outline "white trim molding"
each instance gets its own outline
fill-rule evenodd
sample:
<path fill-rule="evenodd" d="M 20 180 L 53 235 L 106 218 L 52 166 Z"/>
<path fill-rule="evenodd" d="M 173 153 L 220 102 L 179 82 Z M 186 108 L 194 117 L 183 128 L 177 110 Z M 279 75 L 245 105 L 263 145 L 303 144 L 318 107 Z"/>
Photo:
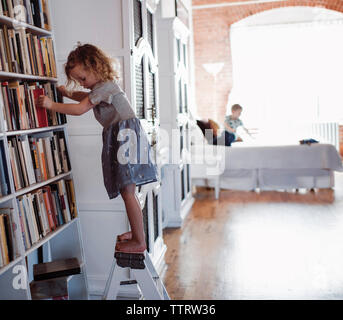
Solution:
<path fill-rule="evenodd" d="M 133 50 L 133 54 L 135 62 L 134 63 L 136 64 L 141 61 L 142 57 L 145 55 L 147 56 L 151 69 L 151 73 L 156 73 L 158 69 L 157 70 L 158 65 L 156 60 L 154 56 L 150 45 L 147 40 L 143 39 L 145 38 L 140 38 L 138 41 L 137 45 Z"/>
<path fill-rule="evenodd" d="M 193 11 L 194 10 L 209 9 L 224 7 L 231 6 L 237 6 L 255 4 L 260 4 L 274 2 L 283 2 L 288 0 L 247 0 L 247 1 L 227 2 L 219 3 L 215 4 L 199 5 L 192 6 Z"/>

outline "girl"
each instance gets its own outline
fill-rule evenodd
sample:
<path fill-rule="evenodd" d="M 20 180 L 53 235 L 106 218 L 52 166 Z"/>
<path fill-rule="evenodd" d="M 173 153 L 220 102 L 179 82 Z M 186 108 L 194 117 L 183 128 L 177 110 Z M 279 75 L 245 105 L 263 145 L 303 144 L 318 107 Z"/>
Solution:
<path fill-rule="evenodd" d="M 157 173 L 156 166 L 152 163 L 150 155 L 150 146 L 146 135 L 125 94 L 115 81 L 119 78 L 112 66 L 112 61 L 98 48 L 90 44 L 80 45 L 71 52 L 65 65 L 65 72 L 68 80 L 67 86 L 74 83 L 92 91 L 88 93 L 80 91 L 69 92 L 63 85 L 57 89 L 65 96 L 80 103 L 72 104 L 55 103 L 46 96 L 40 96 L 38 100 L 38 106 L 70 115 L 81 115 L 92 109 L 97 120 L 103 127 L 102 138 L 103 142 L 102 157 L 102 166 L 104 183 L 110 200 L 121 194 L 124 201 L 130 225 L 131 231 L 118 236 L 115 251 L 140 253 L 146 250 L 146 246 L 143 225 L 143 217 L 139 201 L 136 196 L 136 186 L 157 181 Z M 129 136 L 129 154 L 136 154 L 138 160 L 145 156 L 146 162 L 137 161 L 127 160 L 125 146 L 127 146 L 127 139 L 123 141 L 123 132 L 133 132 L 135 137 Z"/>

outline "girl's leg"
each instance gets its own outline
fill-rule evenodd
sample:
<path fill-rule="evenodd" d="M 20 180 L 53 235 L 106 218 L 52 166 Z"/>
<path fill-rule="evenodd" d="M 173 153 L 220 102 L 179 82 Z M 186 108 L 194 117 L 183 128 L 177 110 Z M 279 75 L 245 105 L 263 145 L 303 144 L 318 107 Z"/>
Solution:
<path fill-rule="evenodd" d="M 122 239 L 124 236 L 129 241 L 117 242 L 116 249 L 117 251 L 128 252 L 143 252 L 146 248 L 144 231 L 143 226 L 143 216 L 140 205 L 136 197 L 135 192 L 136 188 L 135 184 L 131 184 L 122 188 L 120 192 L 124 201 L 131 229 L 131 239 L 130 237 L 130 233 L 128 233 L 121 235 Z"/>
<path fill-rule="evenodd" d="M 117 236 L 117 240 L 120 241 L 124 241 L 131 240 L 132 238 L 132 231 L 127 231 L 129 232 L 126 232 L 122 234 Z M 138 204 L 139 202 L 139 201 L 135 192 L 135 197 L 136 197 Z"/>

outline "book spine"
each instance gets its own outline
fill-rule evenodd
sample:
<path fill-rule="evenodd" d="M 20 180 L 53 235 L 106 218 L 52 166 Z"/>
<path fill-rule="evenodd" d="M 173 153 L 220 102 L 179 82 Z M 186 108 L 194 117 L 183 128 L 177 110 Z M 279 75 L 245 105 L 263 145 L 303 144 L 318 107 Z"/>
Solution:
<path fill-rule="evenodd" d="M 9 213 L 4 215 L 5 223 L 5 228 L 7 239 L 8 246 L 9 256 L 10 261 L 13 261 L 17 255 L 18 251 L 17 250 L 17 243 L 15 238 L 15 234 L 16 226 L 14 223 L 12 218 L 13 214 L 13 208 L 9 208 L 6 210 L 10 212 Z"/>
<path fill-rule="evenodd" d="M 3 69 L 5 72 L 9 72 L 8 59 L 6 51 L 5 41 L 4 34 L 3 30 L 0 27 L 0 51 L 2 59 Z"/>
<path fill-rule="evenodd" d="M 32 219 L 30 214 L 26 205 L 26 195 L 22 197 L 21 196 L 20 201 L 21 205 L 23 209 L 23 216 L 25 217 L 28 233 L 30 243 L 31 247 L 35 242 L 34 232 Z"/>
<path fill-rule="evenodd" d="M 14 161 L 14 157 L 12 143 L 9 139 L 8 144 L 10 156 L 10 161 L 12 172 L 14 182 L 15 190 L 18 190 L 19 186 L 18 184 L 18 180 L 15 166 Z"/>
<path fill-rule="evenodd" d="M 15 185 L 15 189 L 18 190 L 22 188 L 22 182 L 19 176 L 19 172 L 18 165 L 17 161 L 16 156 L 15 150 L 16 148 L 14 144 L 14 140 L 9 140 L 8 143 L 9 143 L 10 155 L 12 171 L 14 179 Z"/>
<path fill-rule="evenodd" d="M 39 215 L 39 213 L 36 200 L 36 194 L 35 192 L 30 195 L 30 206 L 32 207 L 32 211 L 34 214 L 37 226 L 39 238 L 42 238 L 43 236 L 43 231 Z"/>
<path fill-rule="evenodd" d="M 55 200 L 52 194 L 51 188 L 48 185 L 46 188 L 48 192 L 49 201 L 51 205 L 51 209 L 53 214 L 53 220 L 56 227 L 60 225 L 58 219 L 58 215 Z"/>
<path fill-rule="evenodd" d="M 42 138 L 39 138 L 38 141 L 39 151 L 40 155 L 40 159 L 42 171 L 42 173 L 44 180 L 48 180 L 48 173 L 47 169 L 46 160 L 44 152 L 43 141 L 42 143 Z"/>
<path fill-rule="evenodd" d="M 36 218 L 35 210 L 34 209 L 32 196 L 29 192 L 27 195 L 27 203 L 29 207 L 30 212 L 32 216 L 33 223 L 36 240 L 37 241 L 39 241 L 40 237 L 39 226 L 38 228 L 39 222 Z"/>
<path fill-rule="evenodd" d="M 48 164 L 49 179 L 50 178 L 55 177 L 54 167 L 53 162 L 52 152 L 51 150 L 50 137 L 45 137 L 47 138 L 43 138 L 44 143 L 45 147 L 45 152 Z"/>
<path fill-rule="evenodd" d="M 29 185 L 29 181 L 27 171 L 27 166 L 26 166 L 24 157 L 23 152 L 21 137 L 17 137 L 17 144 L 18 156 L 22 170 L 21 169 L 22 176 L 19 178 L 23 178 L 24 182 L 24 186 L 28 186 Z"/>
<path fill-rule="evenodd" d="M 34 169 L 35 175 L 37 182 L 41 182 L 42 181 L 42 177 L 41 173 L 40 164 L 37 147 L 35 138 L 30 138 L 30 142 L 31 154 L 33 161 L 34 165 Z"/>
<path fill-rule="evenodd" d="M 6 235 L 5 231 L 4 218 L 2 214 L 0 214 L 0 242 L 2 255 L 3 265 L 7 265 L 10 261 L 9 262 L 8 247 L 7 242 Z"/>
<path fill-rule="evenodd" d="M 7 129 L 11 131 L 12 129 L 13 131 L 12 122 L 13 116 L 10 110 L 10 108 L 7 93 L 6 87 L 1 85 L 1 82 L 0 84 L 0 88 L 3 101 L 4 107 L 6 113 Z"/>
<path fill-rule="evenodd" d="M 34 172 L 33 163 L 30 150 L 29 144 L 27 136 L 25 136 L 25 138 L 23 141 L 23 148 L 26 166 L 27 168 L 29 181 L 30 185 L 36 183 L 35 173 Z"/>
<path fill-rule="evenodd" d="M 51 230 L 50 231 L 49 225 L 48 218 L 45 206 L 43 194 L 43 190 L 42 192 L 41 188 L 38 192 L 39 202 L 41 217 L 43 222 L 44 228 L 44 236 L 48 234 Z"/>
<path fill-rule="evenodd" d="M 52 209 L 49 200 L 48 193 L 46 189 L 47 188 L 43 188 L 43 196 L 46 210 L 48 219 L 49 226 L 50 230 L 54 230 L 56 227 L 54 222 Z"/>
<path fill-rule="evenodd" d="M 18 206 L 22 221 L 23 226 L 24 238 L 25 246 L 27 249 L 31 248 L 31 245 L 29 232 L 27 222 L 25 215 L 25 212 L 22 204 L 22 200 L 21 199 L 17 199 L 18 201 Z"/>
<path fill-rule="evenodd" d="M 6 159 L 3 154 L 3 147 L 2 143 L 4 142 L 0 142 L 0 150 L 1 154 L 0 155 L 0 185 L 1 195 L 3 196 L 8 194 L 9 192 L 8 184 L 7 182 L 5 170 L 7 170 Z"/>
<path fill-rule="evenodd" d="M 34 224 L 34 218 L 31 211 L 29 206 L 28 203 L 27 195 L 25 195 L 22 197 L 22 201 L 25 214 L 27 221 L 29 232 L 30 236 L 31 244 L 32 245 L 36 243 L 38 239 L 37 238 L 36 232 Z"/>

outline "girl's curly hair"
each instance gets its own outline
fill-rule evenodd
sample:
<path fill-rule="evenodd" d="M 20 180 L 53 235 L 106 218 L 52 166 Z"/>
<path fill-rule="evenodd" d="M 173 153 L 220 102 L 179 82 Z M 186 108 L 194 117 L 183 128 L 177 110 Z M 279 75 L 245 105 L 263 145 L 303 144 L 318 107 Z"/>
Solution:
<path fill-rule="evenodd" d="M 69 54 L 66 64 L 64 65 L 65 71 L 67 78 L 67 86 L 69 86 L 73 83 L 74 85 L 78 85 L 77 81 L 71 77 L 70 73 L 73 68 L 78 64 L 83 65 L 87 70 L 91 71 L 97 75 L 103 82 L 110 80 L 119 79 L 119 76 L 116 70 L 114 69 L 113 64 L 115 60 L 109 57 L 101 50 L 95 46 L 90 44 L 84 44 L 78 43 L 77 47 Z"/>

